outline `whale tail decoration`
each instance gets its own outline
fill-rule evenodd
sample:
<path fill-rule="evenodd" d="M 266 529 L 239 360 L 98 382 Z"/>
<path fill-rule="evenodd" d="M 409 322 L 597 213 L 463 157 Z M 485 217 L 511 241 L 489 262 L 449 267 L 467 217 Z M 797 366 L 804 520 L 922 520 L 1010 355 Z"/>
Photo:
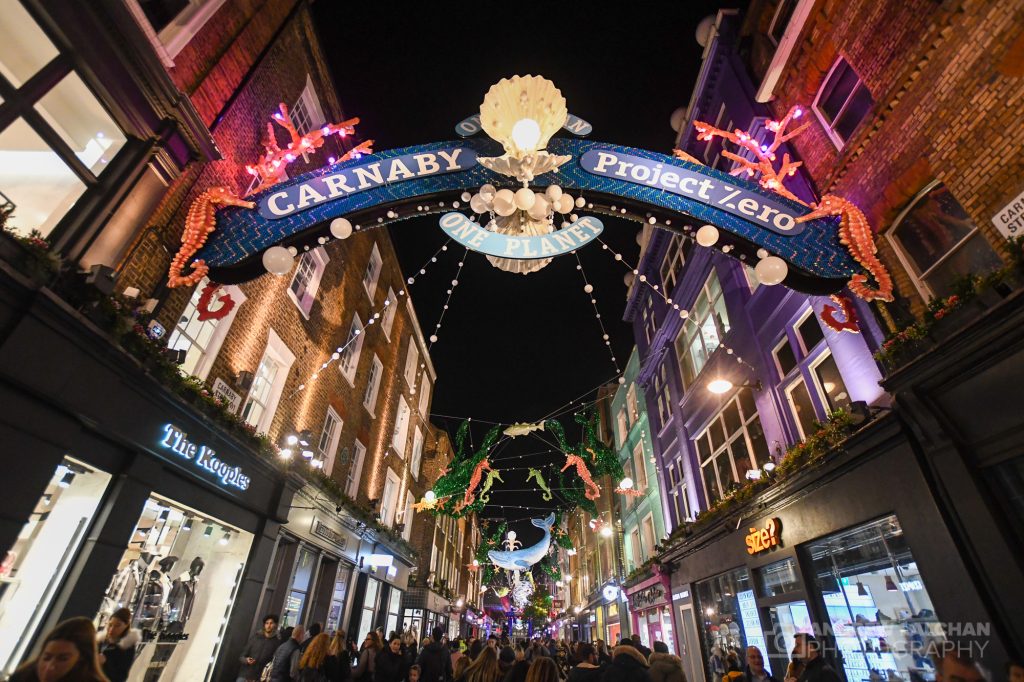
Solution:
<path fill-rule="evenodd" d="M 545 531 L 549 531 L 555 523 L 555 514 L 551 513 L 547 518 L 543 519 L 532 519 L 531 522 L 534 526 L 544 529 Z"/>

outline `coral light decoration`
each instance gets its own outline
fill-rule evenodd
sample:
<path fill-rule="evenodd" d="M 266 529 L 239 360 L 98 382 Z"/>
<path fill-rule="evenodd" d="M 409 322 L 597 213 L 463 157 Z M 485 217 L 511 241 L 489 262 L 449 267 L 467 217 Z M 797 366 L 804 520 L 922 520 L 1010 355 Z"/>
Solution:
<path fill-rule="evenodd" d="M 235 302 L 229 293 L 224 293 L 214 299 L 214 296 L 221 290 L 222 285 L 210 281 L 203 290 L 197 303 L 197 319 L 201 321 L 222 319 L 228 315 L 235 306 Z M 221 304 L 212 310 L 210 307 L 211 303 L 215 300 Z"/>
<path fill-rule="evenodd" d="M 250 208 L 255 207 L 255 203 L 241 199 L 226 187 L 212 187 L 200 194 L 193 202 L 186 217 L 184 230 L 181 239 L 182 245 L 172 260 L 169 272 L 167 287 L 172 287 L 196 285 L 210 270 L 203 260 L 196 261 L 190 274 L 184 276 L 183 271 L 188 261 L 205 243 L 209 234 L 214 231 L 216 223 L 215 211 L 217 206 L 228 205 Z"/>
<path fill-rule="evenodd" d="M 585 495 L 588 500 L 596 500 L 600 495 L 600 488 L 593 480 L 585 461 L 578 455 L 571 453 L 567 453 L 565 464 L 560 471 L 564 471 L 572 466 L 576 467 L 577 473 L 584 483 L 586 491 Z"/>
<path fill-rule="evenodd" d="M 846 331 L 854 333 L 859 333 L 860 329 L 852 300 L 848 297 L 833 294 L 830 299 L 839 307 L 829 304 L 825 305 L 820 316 L 827 326 L 837 332 Z M 842 321 L 836 318 L 836 313 L 841 313 L 843 317 Z"/>
<path fill-rule="evenodd" d="M 283 150 L 277 143 L 272 122 L 268 123 L 266 135 L 262 141 L 265 151 L 260 160 L 254 164 L 246 166 L 247 172 L 262 179 L 247 195 L 256 194 L 285 180 L 287 167 L 299 157 L 321 147 L 326 137 L 333 134 L 343 137 L 354 134 L 354 128 L 359 122 L 358 116 L 340 123 L 326 124 L 303 135 L 298 133 L 291 119 L 287 105 L 280 102 L 278 111 L 273 114 L 272 121 L 288 131 L 290 143 Z M 338 163 L 372 153 L 373 140 L 367 140 L 354 147 L 339 159 Z"/>
<path fill-rule="evenodd" d="M 790 123 L 804 115 L 804 108 L 794 105 L 780 121 L 769 120 L 765 127 L 774 134 L 773 142 L 760 144 L 748 133 L 739 129 L 729 132 L 700 121 L 694 123 L 700 141 L 711 141 L 717 136 L 729 141 L 753 154 L 753 161 L 728 150 L 721 151 L 723 156 L 738 163 L 737 167 L 731 171 L 732 175 L 754 177 L 757 173 L 760 185 L 798 203 L 808 205 L 784 187 L 784 179 L 793 175 L 802 162 L 792 160 L 787 153 L 783 154 L 779 168 L 775 169 L 776 153 L 780 146 L 806 129 L 809 122 L 789 132 Z M 812 212 L 795 220 L 801 222 L 828 216 L 838 216 L 840 220 L 839 237 L 852 256 L 873 278 L 876 286 L 872 288 L 866 275 L 858 273 L 852 276 L 848 286 L 851 292 L 868 301 L 876 300 L 893 301 L 893 283 L 889 274 L 878 258 L 872 230 L 863 212 L 850 201 L 834 195 L 825 195 L 818 204 L 809 204 Z M 673 155 L 690 162 L 699 162 L 678 148 Z"/>

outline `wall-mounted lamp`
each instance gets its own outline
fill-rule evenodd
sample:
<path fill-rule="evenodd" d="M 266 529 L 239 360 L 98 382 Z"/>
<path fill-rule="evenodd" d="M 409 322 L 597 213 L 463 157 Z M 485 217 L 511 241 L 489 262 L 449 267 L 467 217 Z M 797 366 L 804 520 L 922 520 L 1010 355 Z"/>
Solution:
<path fill-rule="evenodd" d="M 728 392 L 734 388 L 734 384 L 730 380 L 722 378 L 715 378 L 708 382 L 707 388 L 712 394 L 720 395 Z M 748 388 L 759 391 L 763 388 L 759 379 L 754 384 L 744 383 L 739 386 L 739 388 Z"/>

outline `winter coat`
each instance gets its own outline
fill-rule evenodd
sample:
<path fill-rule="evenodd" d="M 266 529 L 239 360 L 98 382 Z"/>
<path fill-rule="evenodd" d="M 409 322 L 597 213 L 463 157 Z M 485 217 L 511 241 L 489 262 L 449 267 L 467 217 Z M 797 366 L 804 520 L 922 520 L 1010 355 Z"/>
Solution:
<path fill-rule="evenodd" d="M 290 637 L 276 649 L 272 659 L 273 666 L 270 678 L 270 682 L 291 682 L 298 678 L 298 664 L 300 653 L 300 644 Z"/>
<path fill-rule="evenodd" d="M 314 668 L 310 667 L 304 668 L 300 668 L 298 678 L 299 682 L 327 682 L 328 680 L 326 669 L 326 659 L 319 668 Z"/>
<path fill-rule="evenodd" d="M 613 662 L 604 669 L 603 682 L 651 682 L 652 678 L 649 673 L 646 660 L 641 652 L 634 647 L 627 645 L 623 645 L 615 648 L 613 652 Z"/>
<path fill-rule="evenodd" d="M 601 682 L 604 672 L 604 666 L 590 667 L 589 663 L 585 668 L 583 663 L 570 669 L 567 680 L 570 682 Z"/>
<path fill-rule="evenodd" d="M 841 682 L 841 678 L 832 667 L 827 664 L 820 655 L 808 661 L 807 662 L 798 682 Z"/>
<path fill-rule="evenodd" d="M 653 682 L 686 682 L 686 678 L 683 671 L 681 658 L 672 654 L 666 653 L 653 652 L 649 657 L 650 671 L 650 675 Z"/>
<path fill-rule="evenodd" d="M 522 661 L 516 661 L 505 675 L 502 682 L 525 682 L 531 662 L 524 660 Z"/>
<path fill-rule="evenodd" d="M 756 682 L 755 678 L 750 669 L 749 665 L 744 667 L 743 673 L 747 682 Z M 770 673 L 766 668 L 764 671 L 764 682 L 780 682 L 778 678 Z"/>
<path fill-rule="evenodd" d="M 130 669 L 136 654 L 136 647 L 141 640 L 142 635 L 139 629 L 129 629 L 116 643 L 107 642 L 105 630 L 98 633 L 97 645 L 99 653 L 105 657 L 105 661 L 102 665 L 102 671 L 109 678 L 110 682 L 126 682 Z"/>
<path fill-rule="evenodd" d="M 453 679 L 452 663 L 449 649 L 440 643 L 433 642 L 423 648 L 418 657 L 417 662 L 421 669 L 420 682 L 445 682 Z"/>
<path fill-rule="evenodd" d="M 279 639 L 275 634 L 268 638 L 261 629 L 254 633 L 249 639 L 240 657 L 241 665 L 237 677 L 250 681 L 258 681 L 265 666 L 272 660 L 277 649 L 281 643 Z M 255 663 L 251 665 L 246 663 L 246 658 L 255 658 Z"/>
<path fill-rule="evenodd" d="M 378 652 L 376 657 L 374 678 L 376 682 L 402 682 L 406 676 L 408 668 L 405 658 L 400 654 L 395 654 L 389 648 L 385 648 Z"/>
<path fill-rule="evenodd" d="M 327 656 L 324 663 L 324 669 L 328 682 L 346 682 L 352 678 L 351 654 L 346 650 L 341 650 L 337 656 Z"/>
<path fill-rule="evenodd" d="M 368 682 L 374 680 L 374 676 L 376 665 L 376 656 L 380 651 L 371 647 L 364 647 L 359 653 L 357 666 L 352 674 L 352 678 L 358 682 Z"/>

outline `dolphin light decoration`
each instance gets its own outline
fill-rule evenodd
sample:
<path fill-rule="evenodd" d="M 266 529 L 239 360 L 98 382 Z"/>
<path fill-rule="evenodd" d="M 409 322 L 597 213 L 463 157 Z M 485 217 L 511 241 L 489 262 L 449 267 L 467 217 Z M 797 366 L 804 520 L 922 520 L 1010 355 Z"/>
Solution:
<path fill-rule="evenodd" d="M 555 514 L 551 513 L 546 519 L 531 519 L 531 524 L 544 530 L 544 535 L 540 542 L 530 547 L 512 551 L 491 550 L 488 554 L 491 561 L 495 566 L 511 571 L 519 571 L 528 569 L 545 557 L 548 552 L 551 541 L 551 529 L 555 522 Z"/>

